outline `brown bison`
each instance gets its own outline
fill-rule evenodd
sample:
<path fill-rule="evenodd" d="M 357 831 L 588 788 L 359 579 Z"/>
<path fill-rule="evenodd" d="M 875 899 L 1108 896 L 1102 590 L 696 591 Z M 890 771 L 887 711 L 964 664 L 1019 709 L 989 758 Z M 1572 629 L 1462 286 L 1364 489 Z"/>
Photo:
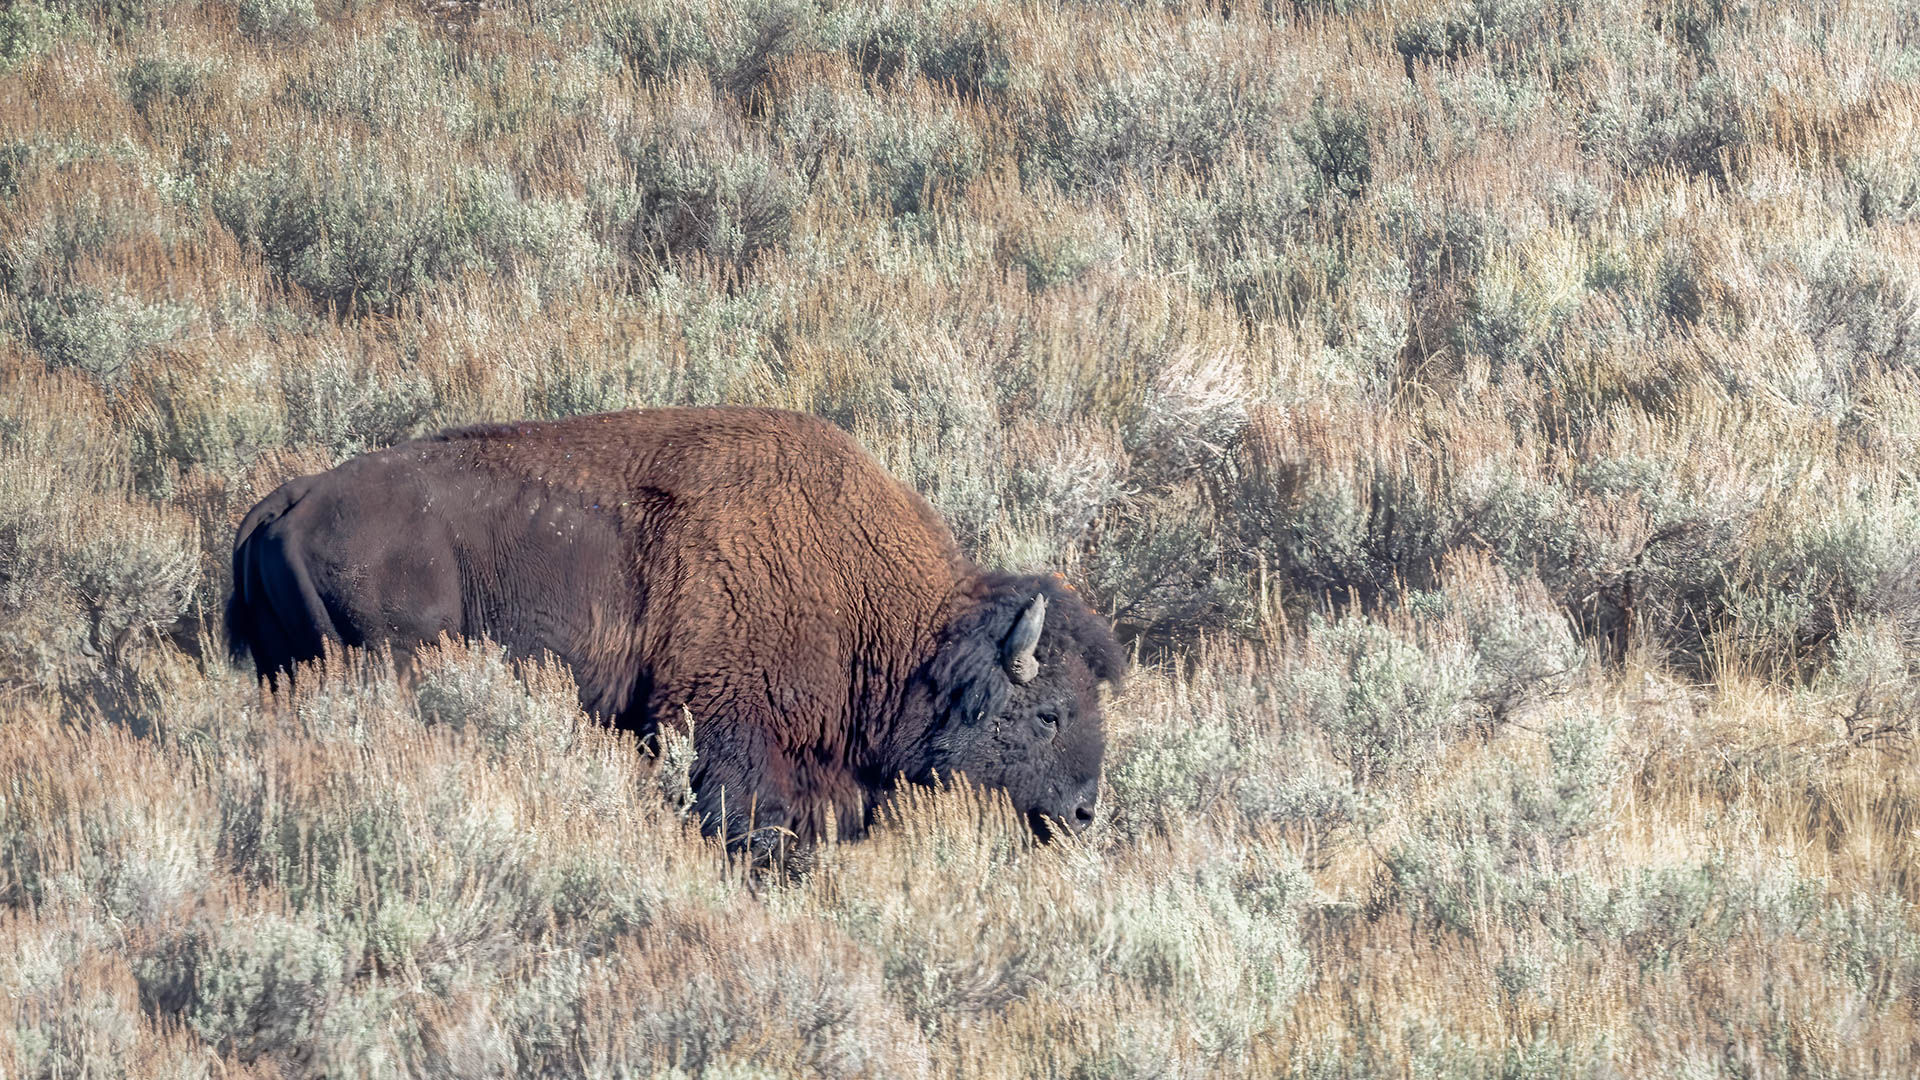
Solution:
<path fill-rule="evenodd" d="M 823 834 L 830 810 L 843 838 L 860 834 L 899 776 L 924 783 L 957 774 L 1006 791 L 1043 837 L 1054 824 L 1077 830 L 1091 820 L 1104 746 L 1098 684 L 1118 681 L 1124 662 L 1108 625 L 1055 576 L 986 572 L 961 554 L 940 516 L 833 424 L 799 413 L 751 408 L 653 410 L 458 429 L 352 459 L 327 472 L 291 480 L 255 506 L 237 530 L 227 625 L 236 660 L 248 652 L 268 680 L 321 656 L 326 638 L 351 646 L 388 645 L 400 662 L 443 633 L 492 638 L 520 657 L 550 652 L 572 667 L 584 708 L 646 737 L 687 709 L 695 721 L 695 809 L 707 830 L 762 852 L 787 835 L 804 844 Z"/>

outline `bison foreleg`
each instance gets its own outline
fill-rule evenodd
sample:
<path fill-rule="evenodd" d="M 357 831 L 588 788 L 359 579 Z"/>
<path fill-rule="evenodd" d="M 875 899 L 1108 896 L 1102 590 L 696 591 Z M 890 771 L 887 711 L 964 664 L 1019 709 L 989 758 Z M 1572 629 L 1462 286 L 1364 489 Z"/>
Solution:
<path fill-rule="evenodd" d="M 723 721 L 705 721 L 695 724 L 696 756 L 691 780 L 695 793 L 693 809 L 705 835 L 722 837 L 730 851 L 748 851 L 759 862 L 763 855 L 790 846 L 795 837 L 794 795 L 786 773 L 767 748 L 765 734 L 751 725 L 728 724 Z"/>

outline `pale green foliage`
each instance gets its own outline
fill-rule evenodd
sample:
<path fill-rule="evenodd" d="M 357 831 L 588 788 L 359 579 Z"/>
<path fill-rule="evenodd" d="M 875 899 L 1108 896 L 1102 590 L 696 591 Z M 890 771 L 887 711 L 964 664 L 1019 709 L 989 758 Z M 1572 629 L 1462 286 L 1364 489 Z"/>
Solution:
<path fill-rule="evenodd" d="M 32 57 L 46 50 L 68 26 L 71 16 L 62 11 L 61 6 L 28 2 L 9 6 L 7 10 L 0 12 L 0 73 L 11 71 Z"/>
<path fill-rule="evenodd" d="M 1289 690 L 1308 724 L 1327 733 L 1336 757 L 1350 767 L 1358 784 L 1417 770 L 1436 759 L 1445 743 L 1459 734 L 1470 718 L 1466 707 L 1468 687 L 1475 673 L 1475 656 L 1457 643 L 1446 643 L 1431 653 L 1403 634 L 1366 618 L 1351 617 L 1332 622 L 1317 622 L 1309 628 L 1310 650 L 1306 665 L 1289 680 Z"/>
<path fill-rule="evenodd" d="M 149 409 L 132 427 L 132 468 L 137 486 L 146 491 L 164 495 L 173 488 L 180 470 L 196 466 L 228 472 L 246 468 L 262 450 L 288 442 L 286 407 L 271 391 L 283 377 L 291 381 L 316 381 L 325 368 L 278 369 L 263 357 L 239 358 L 206 372 L 168 373 L 147 383 Z"/>
<path fill-rule="evenodd" d="M 350 960 L 343 943 L 328 936 L 311 918 L 260 915 L 192 928 L 175 936 L 138 972 L 146 993 L 169 1008 L 197 1035 L 220 1050 L 250 1060 L 270 1052 L 327 1041 L 323 1024 L 348 1021 L 352 1004 L 341 993 Z"/>
<path fill-rule="evenodd" d="M 1496 566 L 1467 558 L 1455 561 L 1444 574 L 1438 591 L 1410 595 L 1405 607 L 1436 639 L 1444 637 L 1463 642 L 1473 655 L 1467 692 L 1472 707 L 1484 718 L 1496 721 L 1579 683 L 1589 657 L 1564 613 L 1538 580 L 1512 578 Z"/>
<path fill-rule="evenodd" d="M 151 117 L 154 110 L 172 105 L 192 103 L 201 96 L 201 87 L 215 67 L 211 63 L 179 60 L 165 57 L 147 57 L 136 61 L 127 71 L 125 78 L 127 96 L 130 104 L 144 116 Z"/>
<path fill-rule="evenodd" d="M 243 32 L 258 40 L 296 42 L 317 29 L 319 22 L 313 0 L 239 0 L 237 7 L 239 25 Z"/>
<path fill-rule="evenodd" d="M 884 87 L 893 87 L 916 75 L 963 98 L 1003 94 L 1011 85 L 1012 73 L 1006 33 L 986 9 L 945 2 L 906 5 L 846 5 L 823 20 L 828 38 L 842 42 L 847 55 L 865 76 Z"/>
<path fill-rule="evenodd" d="M 1913 630 L 1886 618 L 1864 619 L 1841 628 L 1833 642 L 1831 660 L 1807 689 L 1807 695 L 1818 710 L 1841 718 L 1850 737 L 1861 741 L 1912 734 L 1915 716 L 1920 714 L 1920 671 L 1915 668 Z"/>
<path fill-rule="evenodd" d="M 422 433 L 438 404 L 435 386 L 418 371 L 382 369 L 337 347 L 323 347 L 303 364 L 277 372 L 287 407 L 287 429 L 284 438 L 292 444 L 324 447 L 339 457 L 380 448 Z"/>
<path fill-rule="evenodd" d="M 1886 1008 L 1897 1002 L 1912 1003 L 1920 994 L 1920 933 L 1916 933 L 1914 914 L 1908 901 L 1897 897 L 1858 896 L 1830 910 L 1825 919 L 1827 962 L 1841 971 L 1873 1007 Z"/>
<path fill-rule="evenodd" d="M 1106 961 L 1107 970 L 1123 978 L 1162 987 L 1188 1011 L 1196 1036 L 1211 1048 L 1229 1052 L 1243 1051 L 1249 1038 L 1282 1018 L 1306 980 L 1308 957 L 1298 941 L 1297 908 L 1311 894 L 1311 881 L 1290 856 L 1267 850 L 1240 867 L 1203 864 L 1184 876 L 1119 896 L 1110 931 L 1114 952 Z"/>
<path fill-rule="evenodd" d="M 8 284 L 15 306 L 0 326 L 40 352 L 49 366 L 76 368 L 108 386 L 123 387 L 159 347 L 178 337 L 201 314 L 191 305 L 135 288 L 116 276 L 88 280 L 78 272 L 103 251 L 149 243 L 166 246 L 182 238 L 172 213 L 148 199 L 127 207 L 97 199 L 55 220 L 21 221 L 0 242 L 0 281 Z M 113 160 L 135 156 L 124 151 L 109 158 L 120 172 L 132 171 L 135 161 Z M 50 147 L 33 150 L 58 160 L 67 157 L 72 148 Z M 74 154 L 77 164 L 96 154 Z"/>
<path fill-rule="evenodd" d="M 1355 615 L 1310 619 L 1304 646 L 1283 677 L 1281 699 L 1294 721 L 1326 739 L 1335 757 L 1351 769 L 1355 783 L 1418 774 L 1439 762 L 1447 745 L 1472 729 L 1486 730 L 1578 683 L 1584 678 L 1588 653 L 1574 637 L 1566 619 L 1537 581 L 1514 581 L 1488 561 L 1465 558 L 1450 564 L 1437 591 L 1413 593 L 1385 620 Z"/>
<path fill-rule="evenodd" d="M 1572 846 L 1598 822 L 1618 766 L 1610 759 L 1612 718 L 1569 715 L 1559 718 L 1546 737 L 1550 766 L 1545 778 L 1509 762 L 1474 776 L 1471 785 L 1449 794 L 1423 816 L 1414 835 L 1387 854 L 1385 862 L 1397 889 L 1412 909 L 1439 924 L 1465 933 L 1524 923 L 1533 915 L 1546 920 L 1549 930 L 1569 931 L 1555 922 L 1579 914 L 1592 900 L 1581 892 L 1592 887 L 1568 871 Z"/>
<path fill-rule="evenodd" d="M 1001 805 L 962 790 L 935 797 L 912 791 L 898 795 L 893 819 L 899 826 L 858 849 L 843 849 L 817 870 L 833 903 L 827 914 L 859 940 L 879 949 L 890 981 L 907 993 L 908 1014 L 932 1037 L 951 1036 L 954 1027 L 1027 996 L 1045 995 L 1090 1002 L 1102 995 L 1128 994 L 1178 1012 L 1197 1038 L 1219 1053 L 1239 1055 L 1252 1035 L 1282 1016 L 1306 979 L 1306 957 L 1298 938 L 1298 912 L 1312 885 L 1292 854 L 1263 845 L 1247 851 L 1217 840 L 1200 840 L 1174 868 L 1110 861 L 1089 850 L 1048 853 L 1028 849 L 1024 825 Z M 887 853 L 903 849 L 927 870 L 904 887 L 860 858 L 868 846 Z M 950 812 L 942 819 L 929 813 L 944 803 Z M 926 888 L 941 877 L 954 884 Z"/>
<path fill-rule="evenodd" d="M 461 83 L 450 78 L 456 62 L 444 43 L 422 35 L 416 27 L 403 25 L 373 39 L 357 41 L 317 59 L 312 70 L 292 83 L 285 92 L 291 102 L 318 115 L 336 115 L 353 121 L 374 135 L 389 133 L 417 137 L 436 130 L 459 131 L 473 125 L 474 105 Z"/>
<path fill-rule="evenodd" d="M 684 7 L 674 4 L 641 3 L 616 6 L 600 20 L 600 32 L 617 57 L 643 78 L 666 79 L 692 66 L 707 67 L 718 59 L 712 26 Z"/>
<path fill-rule="evenodd" d="M 600 249 L 584 234 L 585 210 L 581 203 L 524 197 L 510 179 L 496 172 L 475 169 L 427 182 L 416 162 L 367 160 L 343 143 L 331 149 L 311 148 L 303 160 L 237 171 L 215 193 L 214 208 L 221 221 L 317 302 L 346 308 L 389 310 L 405 299 L 466 273 L 512 273 L 540 297 L 580 283 L 601 258 Z"/>
<path fill-rule="evenodd" d="M 750 263 L 763 253 L 783 248 L 790 234 L 793 217 L 805 194 L 804 182 L 762 148 L 751 144 L 729 145 L 690 131 L 654 132 L 625 142 L 622 150 L 632 177 L 632 188 L 623 190 L 611 212 L 611 227 L 629 256 L 648 263 L 678 257 L 702 256 L 736 264 Z"/>
<path fill-rule="evenodd" d="M 1112 747 L 1104 779 L 1112 807 L 1108 815 L 1116 827 L 1127 833 L 1163 830 L 1228 807 L 1238 781 L 1263 771 L 1247 759 L 1262 752 L 1266 746 L 1251 688 L 1234 681 L 1222 686 L 1219 681 L 1231 678 L 1203 670 L 1192 685 L 1184 686 L 1168 704 L 1168 711 Z"/>
<path fill-rule="evenodd" d="M 781 140 L 804 154 L 825 152 L 859 147 L 840 164 L 849 171 L 847 197 L 900 216 L 924 214 L 964 191 L 966 185 L 978 176 L 986 163 L 982 137 L 953 103 L 930 95 L 885 98 L 816 85 L 795 88 L 780 109 Z M 837 200 L 842 192 L 830 189 L 822 197 Z"/>
<path fill-rule="evenodd" d="M 1756 545 L 1746 554 L 1752 579 L 1764 587 L 1736 599 L 1736 608 L 1754 612 L 1745 620 L 1756 634 L 1774 632 L 1786 641 L 1827 640 L 1836 632 L 1836 620 L 1846 613 L 1860 618 L 1885 617 L 1912 624 L 1920 597 L 1914 579 L 1920 567 L 1920 499 L 1909 493 L 1854 488 L 1830 492 L 1832 506 L 1823 517 Z"/>
<path fill-rule="evenodd" d="M 665 82 L 682 73 L 706 74 L 714 90 L 750 104 L 764 91 L 776 63 L 813 45 L 812 9 L 780 0 L 763 0 L 737 5 L 713 5 L 703 9 L 649 0 L 619 6 L 593 19 L 600 38 L 638 80 Z"/>
<path fill-rule="evenodd" d="M 1036 565 L 1045 564 L 1044 552 L 1070 550 L 1083 540 L 1109 509 L 1121 504 L 1131 495 L 1125 479 L 1129 459 L 1120 440 L 1110 433 L 1070 429 L 1051 431 L 1035 429 L 1029 439 L 1017 440 L 1009 450 L 1008 501 L 1021 512 L 1025 522 L 1045 536 L 1041 556 L 1030 560 Z"/>
<path fill-rule="evenodd" d="M 1843 165 L 1861 191 L 1861 212 L 1871 221 L 1911 221 L 1920 210 L 1920 161 L 1915 158 L 1920 152 L 1920 142 L 1915 142 L 1911 126 L 1902 126 L 1879 137 L 1867 139 Z"/>
<path fill-rule="evenodd" d="M 577 706 L 561 686 L 551 693 L 531 694 L 515 677 L 503 651 L 482 652 L 476 661 L 454 656 L 433 656 L 419 665 L 412 688 L 415 705 L 424 721 L 473 732 L 498 749 L 527 742 L 563 750 L 571 744 Z"/>
<path fill-rule="evenodd" d="M 75 367 L 106 383 L 122 382 L 133 365 L 150 355 L 152 349 L 175 336 L 193 320 L 191 311 L 167 305 L 149 305 L 128 296 L 104 296 L 94 290 L 81 288 L 26 303 L 24 312 L 27 337 L 52 366 Z"/>
<path fill-rule="evenodd" d="M 1256 82 L 1251 93 L 1235 93 L 1246 72 L 1231 64 L 1223 65 L 1205 37 L 1225 30 L 1206 29 L 1200 42 L 1167 49 L 1142 70 L 1087 87 L 1074 86 L 1022 118 L 1029 148 L 1022 168 L 1071 188 L 1101 190 L 1178 171 L 1207 176 L 1243 132 L 1258 136 L 1271 120 L 1274 106 Z"/>
<path fill-rule="evenodd" d="M 187 612 L 200 578 L 198 530 L 178 515 L 116 500 L 83 515 L 71 477 L 62 475 L 57 465 L 0 445 L 0 672 L 33 685 L 51 689 L 107 663 L 127 662 L 176 625 Z"/>
<path fill-rule="evenodd" d="M 150 1036 L 131 979 L 122 972 L 104 981 L 90 953 L 106 941 L 111 930 L 85 911 L 60 910 L 30 925 L 18 919 L 0 931 L 7 948 L 0 950 L 0 978 L 7 985 L 15 1007 L 13 1024 L 0 1028 L 0 1046 L 11 1044 L 14 1075 L 49 1079 L 84 1071 L 103 1076 L 134 1076 L 140 1070 L 142 1035 Z M 205 1077 L 210 1071 L 204 1068 L 179 1075 Z"/>

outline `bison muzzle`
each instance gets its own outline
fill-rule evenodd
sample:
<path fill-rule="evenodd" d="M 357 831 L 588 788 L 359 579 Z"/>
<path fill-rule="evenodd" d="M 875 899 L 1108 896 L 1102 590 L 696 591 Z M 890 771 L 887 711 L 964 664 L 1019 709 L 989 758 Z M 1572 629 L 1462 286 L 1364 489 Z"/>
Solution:
<path fill-rule="evenodd" d="M 1005 791 L 1043 836 L 1059 825 L 1077 831 L 1092 819 L 1104 747 L 1099 685 L 1119 680 L 1124 663 L 1109 626 L 1056 576 L 987 572 L 961 554 L 941 517 L 834 425 L 807 415 L 761 408 L 651 410 L 458 429 L 351 459 L 327 472 L 291 480 L 256 505 L 237 529 L 227 627 L 236 658 L 250 653 L 262 677 L 276 682 L 324 653 L 324 642 L 390 648 L 399 663 L 442 634 L 490 638 L 521 658 L 550 652 L 572 668 L 584 708 L 647 739 L 687 711 L 694 719 L 696 813 L 707 831 L 756 850 L 821 839 L 831 820 L 842 839 L 861 834 L 899 776 L 922 784 L 957 776 Z"/>

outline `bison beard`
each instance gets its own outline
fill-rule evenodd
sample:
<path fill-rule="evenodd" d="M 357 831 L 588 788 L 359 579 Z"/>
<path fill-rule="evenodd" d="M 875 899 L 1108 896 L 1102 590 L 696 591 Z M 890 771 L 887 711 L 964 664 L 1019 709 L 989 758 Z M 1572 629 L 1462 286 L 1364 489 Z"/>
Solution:
<path fill-rule="evenodd" d="M 1005 791 L 1044 837 L 1053 822 L 1077 830 L 1091 820 L 1104 746 L 1098 686 L 1119 680 L 1123 662 L 1109 626 L 1055 576 L 986 572 L 961 555 L 940 516 L 835 426 L 800 413 L 745 408 L 653 410 L 454 430 L 352 459 L 328 472 L 291 480 L 254 507 L 236 532 L 227 627 L 236 659 L 250 652 L 262 677 L 276 682 L 323 655 L 324 642 L 388 646 L 404 667 L 417 647 L 446 634 L 491 638 L 522 658 L 550 652 L 573 668 L 584 708 L 646 738 L 687 709 L 695 720 L 695 808 L 706 831 L 756 851 L 821 838 L 831 819 L 844 839 L 861 834 L 899 776 L 924 784 L 959 775 Z"/>

